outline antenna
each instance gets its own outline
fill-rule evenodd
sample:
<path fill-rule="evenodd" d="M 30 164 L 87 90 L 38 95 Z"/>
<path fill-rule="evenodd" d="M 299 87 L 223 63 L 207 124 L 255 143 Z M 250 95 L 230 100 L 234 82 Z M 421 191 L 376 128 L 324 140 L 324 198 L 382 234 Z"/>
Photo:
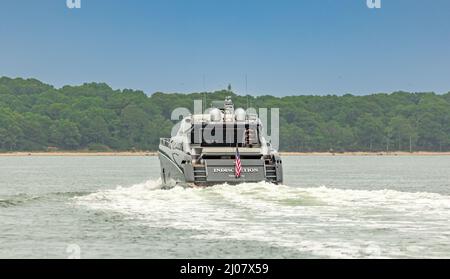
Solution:
<path fill-rule="evenodd" d="M 249 103 L 248 88 L 248 78 L 246 73 L 245 76 L 245 91 L 247 102 L 247 110 L 249 107 Z"/>
<path fill-rule="evenodd" d="M 206 109 L 206 89 L 205 82 L 206 84 L 205 79 L 206 81 L 205 76 L 205 75 L 204 73 L 202 77 L 203 85 L 203 96 L 202 109 L 202 113 L 204 113 Z"/>
<path fill-rule="evenodd" d="M 245 76 L 245 92 L 247 96 L 248 86 L 248 78 L 246 73 Z"/>

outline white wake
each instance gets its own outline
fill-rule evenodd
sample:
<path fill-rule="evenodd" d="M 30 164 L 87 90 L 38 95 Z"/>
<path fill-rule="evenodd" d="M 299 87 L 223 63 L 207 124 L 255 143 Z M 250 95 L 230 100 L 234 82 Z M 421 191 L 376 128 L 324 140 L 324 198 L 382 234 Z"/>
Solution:
<path fill-rule="evenodd" d="M 323 257 L 450 257 L 450 196 L 431 193 L 409 193 L 390 190 L 373 191 L 333 189 L 327 187 L 311 188 L 299 188 L 261 183 L 247 183 L 236 186 L 222 185 L 204 189 L 187 189 L 179 187 L 169 190 L 160 190 L 160 181 L 151 180 L 131 187 L 119 187 L 113 190 L 106 190 L 73 199 L 76 204 L 96 210 L 117 212 L 123 214 L 125 218 L 135 219 L 150 227 L 186 230 L 192 238 L 213 240 L 218 239 L 229 239 L 245 241 L 258 241 L 265 245 L 271 245 L 297 251 L 299 255 Z"/>

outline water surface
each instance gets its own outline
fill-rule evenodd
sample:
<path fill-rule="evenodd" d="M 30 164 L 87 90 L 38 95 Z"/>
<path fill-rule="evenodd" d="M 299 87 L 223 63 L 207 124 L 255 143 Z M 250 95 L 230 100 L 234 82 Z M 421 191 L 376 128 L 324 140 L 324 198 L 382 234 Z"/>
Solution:
<path fill-rule="evenodd" d="M 159 165 L 156 157 L 0 157 L 0 258 L 66 258 L 72 255 L 71 247 L 80 247 L 83 258 L 362 258 L 408 258 L 412 257 L 450 258 L 450 157 L 442 156 L 418 157 L 333 157 L 284 157 L 285 173 L 285 186 L 257 183 L 232 186 L 223 185 L 205 189 L 184 189 L 160 190 Z"/>

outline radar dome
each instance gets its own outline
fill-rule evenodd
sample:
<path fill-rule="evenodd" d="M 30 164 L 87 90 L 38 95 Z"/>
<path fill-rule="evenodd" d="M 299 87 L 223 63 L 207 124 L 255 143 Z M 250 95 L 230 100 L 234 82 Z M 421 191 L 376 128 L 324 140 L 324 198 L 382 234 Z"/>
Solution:
<path fill-rule="evenodd" d="M 244 109 L 240 108 L 239 108 L 235 110 L 235 117 L 236 121 L 245 121 L 246 117 L 246 113 Z"/>
<path fill-rule="evenodd" d="M 211 121 L 216 122 L 218 122 L 222 120 L 222 113 L 219 109 L 215 108 L 214 108 L 210 110 Z"/>

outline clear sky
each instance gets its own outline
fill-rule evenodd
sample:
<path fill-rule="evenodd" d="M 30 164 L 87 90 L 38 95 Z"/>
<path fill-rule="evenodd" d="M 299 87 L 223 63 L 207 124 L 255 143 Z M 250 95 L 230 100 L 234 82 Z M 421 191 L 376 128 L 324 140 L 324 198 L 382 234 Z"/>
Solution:
<path fill-rule="evenodd" d="M 12 77 L 33 77 L 57 86 L 95 81 L 108 83 L 114 88 L 134 88 L 150 93 L 158 91 L 169 92 L 188 92 L 223 89 L 230 82 L 237 93 L 245 94 L 245 76 L 248 76 L 248 93 L 255 94 L 291 95 L 308 94 L 365 94 L 400 90 L 450 92 L 450 0 L 382 0 L 382 9 L 367 9 L 366 0 L 128 0 L 81 0 L 82 8 L 70 10 L 66 6 L 66 0 L 0 0 L 0 74 Z"/>

